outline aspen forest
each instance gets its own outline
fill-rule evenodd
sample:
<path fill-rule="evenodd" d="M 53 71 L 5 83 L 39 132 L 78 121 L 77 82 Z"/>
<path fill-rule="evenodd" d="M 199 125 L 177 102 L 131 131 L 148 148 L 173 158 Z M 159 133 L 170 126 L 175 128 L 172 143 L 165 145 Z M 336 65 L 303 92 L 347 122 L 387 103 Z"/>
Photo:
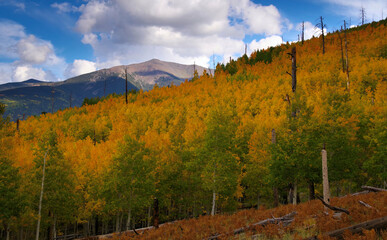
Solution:
<path fill-rule="evenodd" d="M 72 235 L 70 239 L 111 233 L 152 226 L 155 214 L 159 224 L 193 218 L 204 219 L 202 226 L 213 217 L 219 223 L 236 223 L 227 230 L 217 228 L 217 233 L 238 228 L 238 216 L 257 217 L 258 212 L 247 212 L 251 208 L 263 210 L 260 220 L 271 218 L 269 209 L 279 207 L 276 218 L 292 212 L 289 205 L 308 202 L 323 194 L 321 152 L 324 147 L 327 154 L 331 198 L 340 197 L 360 191 L 363 185 L 386 189 L 387 183 L 387 20 L 352 28 L 325 34 L 323 53 L 322 39 L 315 37 L 309 40 L 283 44 L 240 57 L 225 64 L 218 64 L 214 72 L 195 73 L 194 78 L 177 86 L 159 87 L 155 85 L 151 91 L 130 91 L 126 102 L 124 94 L 107 97 L 95 103 L 30 117 L 24 121 L 12 122 L 4 117 L 0 118 L 0 239 L 34 239 L 39 230 L 39 239 L 66 239 L 60 237 Z M 379 210 L 372 213 L 375 218 L 386 216 L 386 193 L 374 197 L 356 196 Z M 306 216 L 309 208 L 322 208 L 322 204 L 315 199 L 311 205 L 305 206 L 297 213 Z M 335 229 L 317 221 L 320 231 Z M 296 57 L 296 69 L 292 70 L 292 48 Z M 173 237 L 169 239 L 196 239 L 191 231 L 191 237 Z M 209 238 L 215 232 L 208 232 L 197 239 Z M 371 220 L 365 217 L 354 218 L 352 222 Z M 167 239 L 158 234 L 146 239 Z M 268 236 L 278 236 L 274 231 L 267 228 Z M 296 83 L 292 83 L 292 74 L 297 74 Z M 176 224 L 171 232 L 175 233 L 179 230 Z M 342 200 L 332 200 L 334 206 Z M 352 206 L 347 199 L 344 206 Z M 4 113 L 4 104 L 0 109 Z"/>

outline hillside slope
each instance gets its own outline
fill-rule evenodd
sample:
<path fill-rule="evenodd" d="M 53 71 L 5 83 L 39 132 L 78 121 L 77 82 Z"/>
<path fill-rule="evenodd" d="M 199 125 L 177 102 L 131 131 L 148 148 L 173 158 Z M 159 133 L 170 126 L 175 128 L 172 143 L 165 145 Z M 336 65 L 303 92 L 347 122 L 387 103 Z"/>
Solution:
<path fill-rule="evenodd" d="M 386 20 L 347 31 L 350 78 L 343 70 L 341 49 L 344 32 L 326 35 L 326 53 L 322 54 L 321 39 L 317 38 L 301 43 L 284 44 L 278 47 L 252 53 L 250 57 L 244 56 L 223 66 L 217 65 L 215 77 L 206 75 L 194 78 L 177 86 L 159 87 L 129 95 L 128 105 L 123 97 L 109 98 L 94 105 L 73 108 L 30 118 L 18 124 L 11 123 L 2 128 L 0 150 L 7 167 L 2 176 L 15 184 L 9 184 L 11 196 L 6 200 L 13 212 L 7 211 L 13 217 L 12 232 L 24 231 L 25 236 L 32 236 L 35 230 L 43 162 L 47 160 L 45 189 L 42 214 L 42 237 L 50 227 L 63 234 L 70 225 L 77 226 L 74 233 L 80 235 L 104 234 L 146 225 L 153 213 L 158 212 L 160 223 L 211 214 L 230 213 L 240 208 L 285 205 L 291 202 L 305 202 L 322 192 L 321 179 L 321 151 L 324 146 L 328 154 L 329 177 L 332 197 L 342 196 L 359 190 L 361 185 L 367 184 L 384 188 L 387 177 L 385 169 L 387 153 L 387 89 Z M 291 78 L 286 72 L 291 72 L 291 60 L 289 54 L 294 46 L 297 50 L 297 90 L 292 93 Z M 12 204 L 23 198 L 19 205 Z M 156 204 L 158 211 L 152 210 Z"/>

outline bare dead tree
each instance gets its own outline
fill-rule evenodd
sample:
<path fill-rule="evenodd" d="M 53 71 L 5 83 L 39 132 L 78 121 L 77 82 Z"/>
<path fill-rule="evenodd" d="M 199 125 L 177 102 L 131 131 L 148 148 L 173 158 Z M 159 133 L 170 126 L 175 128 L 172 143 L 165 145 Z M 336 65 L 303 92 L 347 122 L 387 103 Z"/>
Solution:
<path fill-rule="evenodd" d="M 72 105 L 72 92 L 70 92 L 69 101 L 69 106 L 71 109 Z"/>
<path fill-rule="evenodd" d="M 154 202 L 153 207 L 154 208 L 153 215 L 153 225 L 155 229 L 159 228 L 159 202 L 157 198 L 154 198 Z"/>
<path fill-rule="evenodd" d="M 105 77 L 104 84 L 104 96 L 106 96 L 106 79 Z"/>
<path fill-rule="evenodd" d="M 291 53 L 289 53 L 287 54 L 291 56 L 292 64 L 292 72 L 291 74 L 287 73 L 292 76 L 292 90 L 295 94 L 297 81 L 296 76 L 297 67 L 296 62 L 296 47 L 293 47 Z"/>
<path fill-rule="evenodd" d="M 347 30 L 346 26 L 346 22 L 344 19 L 344 37 L 345 47 L 346 63 L 346 68 L 347 84 L 347 88 L 348 92 L 350 90 L 349 73 L 349 65 L 348 54 L 347 39 L 346 30 Z"/>
<path fill-rule="evenodd" d="M 322 16 L 320 17 L 320 21 L 317 25 L 316 23 L 316 27 L 317 27 L 321 29 L 322 43 L 323 54 L 325 54 L 325 43 L 324 28 L 326 28 L 326 25 L 324 25 L 323 20 L 324 20 Z"/>
<path fill-rule="evenodd" d="M 127 74 L 128 76 L 127 72 L 127 68 L 125 68 L 125 100 L 127 105 L 128 103 L 128 92 L 127 81 L 128 83 Z"/>
<path fill-rule="evenodd" d="M 52 114 L 54 110 L 54 95 L 55 91 L 53 87 L 52 86 L 51 93 L 51 110 Z"/>
<path fill-rule="evenodd" d="M 364 6 L 363 8 L 362 6 L 360 11 L 361 15 L 361 25 L 364 25 L 366 21 L 366 14 Z"/>
<path fill-rule="evenodd" d="M 341 25 L 341 29 L 342 30 L 338 31 L 338 34 L 340 42 L 341 52 L 342 68 L 343 73 L 345 73 L 345 67 L 344 54 L 343 49 L 342 38 L 340 34 L 341 31 L 342 33 L 343 29 Z"/>

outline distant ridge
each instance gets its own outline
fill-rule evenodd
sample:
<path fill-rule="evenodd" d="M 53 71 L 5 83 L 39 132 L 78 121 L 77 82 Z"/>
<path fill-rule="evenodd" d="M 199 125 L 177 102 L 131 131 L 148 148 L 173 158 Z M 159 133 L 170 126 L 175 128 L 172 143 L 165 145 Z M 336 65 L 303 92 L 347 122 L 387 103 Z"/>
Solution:
<path fill-rule="evenodd" d="M 69 107 L 71 102 L 71 106 L 80 106 L 85 98 L 102 97 L 111 93 L 121 94 L 125 92 L 125 68 L 128 73 L 128 89 L 142 90 L 146 91 L 152 89 L 156 83 L 159 87 L 169 86 L 170 84 L 179 85 L 187 79 L 192 79 L 195 68 L 200 76 L 204 70 L 209 71 L 208 69 L 200 66 L 186 65 L 171 62 L 167 62 L 156 59 L 153 59 L 146 62 L 128 65 L 123 65 L 114 67 L 76 76 L 60 82 L 47 82 L 34 79 L 29 79 L 25 81 L 8 83 L 0 85 L 0 102 L 6 104 L 6 110 L 5 115 L 10 117 L 11 121 L 24 116 L 38 115 L 44 112 L 48 112 L 55 111 Z"/>

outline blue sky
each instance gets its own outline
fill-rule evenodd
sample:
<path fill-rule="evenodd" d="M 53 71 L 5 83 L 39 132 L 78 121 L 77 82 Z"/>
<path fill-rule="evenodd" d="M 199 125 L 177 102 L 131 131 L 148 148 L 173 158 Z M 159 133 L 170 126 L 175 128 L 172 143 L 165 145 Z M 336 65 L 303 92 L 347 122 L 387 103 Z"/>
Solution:
<path fill-rule="evenodd" d="M 235 58 L 244 53 L 244 44 L 248 45 L 248 54 L 255 50 L 281 44 L 282 41 L 297 41 L 300 23 L 305 20 L 306 38 L 318 33 L 314 27 L 320 16 L 324 17 L 328 31 L 339 29 L 344 19 L 350 21 L 352 25 L 358 25 L 361 20 L 360 8 L 364 8 L 366 12 L 366 22 L 377 21 L 387 14 L 387 1 L 383 0 L 308 0 L 272 0 L 194 0 L 75 0 L 71 1 L 23 0 L 0 0 L 0 78 L 0 83 L 22 81 L 32 78 L 48 81 L 57 81 L 92 71 L 118 65 L 142 62 L 154 58 L 186 64 L 196 64 L 212 67 L 212 55 L 215 53 L 217 61 L 225 61 L 231 57 Z"/>

